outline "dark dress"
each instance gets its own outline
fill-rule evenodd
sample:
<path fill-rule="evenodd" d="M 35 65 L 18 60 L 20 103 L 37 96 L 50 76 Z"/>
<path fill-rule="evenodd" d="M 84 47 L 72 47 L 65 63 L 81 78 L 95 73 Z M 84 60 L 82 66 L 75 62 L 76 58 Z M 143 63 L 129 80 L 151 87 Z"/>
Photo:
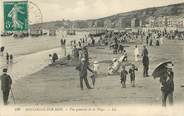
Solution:
<path fill-rule="evenodd" d="M 162 91 L 166 93 L 169 93 L 174 91 L 174 81 L 173 80 L 174 76 L 174 72 L 170 71 L 169 73 L 167 72 L 164 73 L 166 74 L 162 75 L 164 76 L 160 78 L 160 81 L 162 85 L 161 90 Z M 166 79 L 169 78 L 171 79 Z"/>
<path fill-rule="evenodd" d="M 58 61 L 58 55 L 55 53 L 54 52 L 52 59 L 54 64 L 56 61 L 57 59 Z"/>
<path fill-rule="evenodd" d="M 146 77 L 148 76 L 149 64 L 149 57 L 147 56 L 143 56 L 143 61 L 142 61 L 144 69 L 143 67 L 143 76 Z"/>
<path fill-rule="evenodd" d="M 131 68 L 130 70 L 129 68 L 130 79 L 131 81 L 135 81 L 135 71 L 139 71 L 138 70 L 137 68 Z"/>
<path fill-rule="evenodd" d="M 9 92 L 11 88 L 12 81 L 11 77 L 7 74 L 3 74 L 3 76 L 2 74 L 0 78 L 1 80 L 1 89 L 3 93 L 3 100 L 5 105 L 7 105 L 8 98 L 9 96 Z"/>
<path fill-rule="evenodd" d="M 160 46 L 159 40 L 156 40 L 156 46 Z"/>
<path fill-rule="evenodd" d="M 120 78 L 122 84 L 123 81 L 124 82 L 126 82 L 126 77 L 128 73 L 126 70 L 122 70 L 121 73 L 120 77 L 121 75 L 121 80 Z"/>

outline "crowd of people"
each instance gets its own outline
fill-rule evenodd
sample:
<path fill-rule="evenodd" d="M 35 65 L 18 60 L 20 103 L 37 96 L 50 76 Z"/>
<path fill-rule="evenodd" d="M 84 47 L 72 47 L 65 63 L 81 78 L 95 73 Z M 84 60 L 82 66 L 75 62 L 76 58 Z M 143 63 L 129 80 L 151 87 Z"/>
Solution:
<path fill-rule="evenodd" d="M 122 44 L 126 44 L 131 41 L 129 39 L 133 40 L 137 40 L 139 38 L 143 38 L 145 39 L 141 40 L 143 45 L 142 53 L 140 53 L 139 48 L 136 44 L 134 50 L 134 58 L 135 62 L 139 62 L 140 57 L 142 57 L 143 73 L 143 77 L 149 77 L 149 65 L 151 61 L 149 59 L 149 53 L 147 47 L 148 46 L 153 46 L 153 43 L 155 43 L 155 46 L 159 46 L 163 44 L 164 44 L 164 40 L 168 37 L 168 34 L 159 35 L 161 34 L 159 32 L 155 32 L 153 31 L 151 35 L 150 32 L 146 35 L 144 32 L 132 33 L 125 34 L 127 33 L 121 33 L 120 35 L 116 33 L 114 36 L 110 35 L 111 36 L 110 40 L 113 40 L 109 42 L 109 38 L 108 34 L 106 35 L 100 36 L 98 41 L 95 44 L 95 39 L 94 38 L 89 36 L 91 40 L 88 44 L 86 39 L 86 45 L 93 46 L 108 46 L 113 48 L 114 49 L 112 53 L 113 53 L 117 54 Z M 122 64 L 122 62 L 127 62 L 128 60 L 128 56 L 124 45 L 123 48 L 123 52 L 119 52 L 123 55 L 120 59 L 114 58 L 108 72 L 109 75 L 119 71 L 117 70 L 121 70 L 120 72 L 120 76 L 121 84 L 123 88 L 126 88 L 126 82 L 128 73 L 130 76 L 131 86 L 136 88 L 135 84 L 136 76 L 136 71 L 138 71 L 138 67 L 136 67 L 134 63 L 130 63 L 130 67 L 128 71 L 126 69 L 127 66 Z M 86 46 L 81 50 L 77 49 L 76 45 L 74 45 L 73 53 L 73 57 L 78 59 L 76 60 L 80 62 L 80 63 L 78 67 L 75 69 L 79 70 L 79 71 L 81 90 L 83 90 L 83 80 L 84 80 L 88 89 L 92 89 L 87 79 L 87 70 L 88 70 L 93 73 L 92 78 L 93 84 L 93 88 L 95 84 L 95 77 L 97 77 L 97 71 L 92 70 L 90 67 L 88 54 Z M 166 107 L 166 100 L 168 96 L 171 105 L 173 102 L 174 81 L 173 80 L 174 75 L 173 74 L 172 68 L 166 65 L 165 68 L 167 69 L 165 77 L 159 77 L 163 79 L 164 80 L 161 80 L 162 87 L 161 91 L 163 92 L 162 97 L 162 105 Z M 163 90 L 166 86 L 171 89 L 168 90 L 169 92 Z M 95 61 L 96 62 L 92 64 L 98 64 L 98 69 L 101 65 Z M 80 56 L 79 50 L 83 51 L 80 53 L 82 53 L 81 58 Z M 146 40 L 145 42 L 144 44 L 144 40 Z M 158 36 L 154 35 L 157 34 Z"/>
<path fill-rule="evenodd" d="M 88 46 L 92 47 L 99 46 L 106 46 L 110 48 L 108 49 L 113 49 L 111 54 L 122 54 L 119 59 L 113 58 L 112 62 L 109 67 L 107 71 L 109 75 L 116 73 L 120 70 L 120 80 L 122 88 L 126 88 L 126 82 L 128 73 L 129 74 L 132 87 L 136 87 L 136 71 L 140 71 L 138 67 L 132 62 L 127 66 L 129 59 L 126 48 L 127 44 L 134 43 L 135 47 L 133 52 L 134 56 L 134 61 L 139 62 L 142 57 L 143 73 L 143 77 L 149 77 L 149 65 L 151 61 L 149 59 L 149 53 L 147 47 L 155 45 L 155 46 L 159 46 L 163 44 L 166 38 L 170 39 L 177 38 L 177 36 L 181 37 L 183 36 L 175 32 L 174 36 L 171 34 L 164 32 L 157 31 L 147 32 L 140 31 L 136 32 L 117 32 L 107 31 L 97 39 L 96 37 L 86 35 L 82 38 L 78 40 L 73 40 L 69 42 L 72 48 L 72 61 L 76 68 L 79 72 L 80 82 L 80 89 L 84 91 L 83 82 L 84 81 L 88 89 L 95 89 L 95 83 L 99 73 L 98 72 L 100 67 L 100 63 L 95 60 L 92 62 L 88 61 L 90 60 L 88 49 Z M 173 102 L 174 80 L 173 82 L 174 75 L 174 71 L 173 73 L 172 68 L 169 64 L 164 67 L 167 69 L 164 76 L 159 78 L 162 85 L 161 89 L 162 93 L 162 105 L 166 107 L 166 100 L 168 96 L 171 105 Z M 7 105 L 8 98 L 11 87 L 12 82 L 11 78 L 7 73 L 7 69 L 5 68 L 1 77 L 1 87 L 3 94 L 4 105 Z M 49 54 L 49 64 L 57 63 L 56 62 L 59 58 L 57 53 L 52 53 L 54 54 Z M 60 44 L 61 42 L 61 47 L 64 53 L 64 56 L 66 56 L 66 40 L 61 38 Z M 13 55 L 6 52 L 6 58 L 7 64 L 12 63 L 13 61 Z M 92 74 L 91 76 L 92 83 L 92 87 L 87 79 L 89 70 Z M 139 47 L 136 43 L 143 44 L 142 55 L 140 52 Z M 4 57 L 4 47 L 1 47 L 1 56 Z M 128 67 L 128 72 L 127 70 Z"/>
<path fill-rule="evenodd" d="M 7 74 L 8 70 L 8 64 L 9 65 L 13 64 L 13 55 L 8 53 L 7 51 L 6 54 L 4 52 L 6 51 L 5 46 L 1 46 L 0 51 L 0 58 L 1 58 L 0 60 L 4 59 L 6 60 L 6 64 L 4 64 L 7 68 L 3 68 L 2 72 L 3 72 L 1 76 L 0 75 L 1 85 L 1 89 L 3 96 L 3 101 L 4 105 L 7 105 L 8 103 L 9 94 L 11 89 L 12 81 L 12 80 L 9 74 Z"/>
<path fill-rule="evenodd" d="M 13 54 L 11 54 L 7 52 L 6 51 L 6 55 L 4 54 L 5 48 L 3 45 L 0 49 L 0 55 L 1 57 L 5 57 L 6 61 L 6 64 L 13 64 Z"/>

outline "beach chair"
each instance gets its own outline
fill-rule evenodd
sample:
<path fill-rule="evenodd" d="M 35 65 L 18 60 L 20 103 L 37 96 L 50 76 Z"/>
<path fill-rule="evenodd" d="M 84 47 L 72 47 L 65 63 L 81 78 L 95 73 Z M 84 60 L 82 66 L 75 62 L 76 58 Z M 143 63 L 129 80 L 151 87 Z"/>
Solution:
<path fill-rule="evenodd" d="M 117 73 L 120 68 L 121 64 L 121 61 L 120 63 L 118 59 L 113 59 L 113 63 L 109 66 L 108 71 L 108 75 L 113 75 L 111 74 Z"/>

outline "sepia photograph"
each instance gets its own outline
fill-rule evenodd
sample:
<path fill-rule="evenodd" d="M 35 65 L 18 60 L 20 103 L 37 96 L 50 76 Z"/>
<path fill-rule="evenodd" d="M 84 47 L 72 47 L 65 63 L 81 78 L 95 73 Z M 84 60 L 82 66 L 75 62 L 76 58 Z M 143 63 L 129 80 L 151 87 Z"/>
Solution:
<path fill-rule="evenodd" d="M 158 116 L 184 116 L 184 22 L 184 0 L 0 0 L 0 84 L 1 88 L 0 95 L 0 116 L 19 115 L 27 116 L 40 115 L 48 115 L 52 113 L 56 115 L 107 115 L 111 115 L 132 116 L 145 116 L 149 115 Z"/>

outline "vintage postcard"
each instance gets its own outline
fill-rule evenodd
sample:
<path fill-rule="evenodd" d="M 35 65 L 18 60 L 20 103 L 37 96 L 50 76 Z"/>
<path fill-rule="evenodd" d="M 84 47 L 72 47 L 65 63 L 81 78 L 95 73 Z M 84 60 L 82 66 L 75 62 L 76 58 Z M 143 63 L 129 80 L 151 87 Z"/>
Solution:
<path fill-rule="evenodd" d="M 0 0 L 0 83 L 1 87 L 0 96 L 0 116 L 19 115 L 27 116 L 40 115 L 106 115 L 141 116 L 147 115 L 156 116 L 184 116 L 184 98 L 184 33 L 184 0 Z"/>

